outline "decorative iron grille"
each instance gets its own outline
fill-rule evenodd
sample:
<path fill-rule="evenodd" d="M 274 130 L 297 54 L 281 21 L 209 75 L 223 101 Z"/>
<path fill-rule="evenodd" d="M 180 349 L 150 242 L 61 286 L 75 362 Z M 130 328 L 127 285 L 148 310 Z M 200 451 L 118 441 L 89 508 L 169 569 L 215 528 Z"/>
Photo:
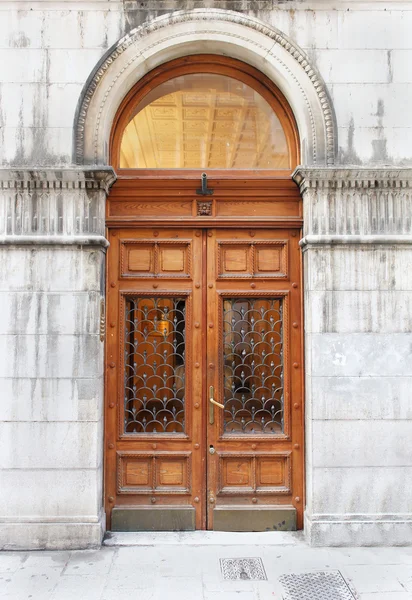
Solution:
<path fill-rule="evenodd" d="M 277 298 L 238 298 L 223 299 L 223 340 L 224 362 L 224 432 L 230 434 L 277 434 L 283 432 L 284 426 L 283 361 L 282 299 Z"/>
<path fill-rule="evenodd" d="M 186 302 L 183 298 L 167 297 L 126 298 L 125 331 L 125 362 L 124 385 L 125 418 L 124 425 L 126 433 L 144 433 L 167 434 L 185 432 L 185 324 Z"/>

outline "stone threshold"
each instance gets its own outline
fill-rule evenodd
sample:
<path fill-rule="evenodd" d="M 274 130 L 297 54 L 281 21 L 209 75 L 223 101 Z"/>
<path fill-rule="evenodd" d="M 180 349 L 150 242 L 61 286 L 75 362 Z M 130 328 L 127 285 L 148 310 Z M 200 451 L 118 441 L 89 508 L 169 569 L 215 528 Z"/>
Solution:
<path fill-rule="evenodd" d="M 171 546 L 175 545 L 198 546 L 251 546 L 255 545 L 260 546 L 283 546 L 306 545 L 302 531 L 296 532 L 231 532 L 209 531 L 190 531 L 186 532 L 107 532 L 103 541 L 103 545 L 112 547 L 121 546 Z"/>

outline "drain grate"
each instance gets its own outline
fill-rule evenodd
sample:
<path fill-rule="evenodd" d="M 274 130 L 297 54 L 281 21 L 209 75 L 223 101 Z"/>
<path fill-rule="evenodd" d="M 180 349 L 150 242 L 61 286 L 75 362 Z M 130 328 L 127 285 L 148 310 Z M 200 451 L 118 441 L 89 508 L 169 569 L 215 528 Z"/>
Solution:
<path fill-rule="evenodd" d="M 220 560 L 220 566 L 224 579 L 231 580 L 266 580 L 267 578 L 261 558 L 225 558 Z"/>
<path fill-rule="evenodd" d="M 283 596 L 284 600 L 353 600 L 356 598 L 352 593 L 347 583 L 339 571 L 323 571 L 319 572 L 315 572 L 299 574 L 283 575 L 279 579 L 287 593 Z"/>

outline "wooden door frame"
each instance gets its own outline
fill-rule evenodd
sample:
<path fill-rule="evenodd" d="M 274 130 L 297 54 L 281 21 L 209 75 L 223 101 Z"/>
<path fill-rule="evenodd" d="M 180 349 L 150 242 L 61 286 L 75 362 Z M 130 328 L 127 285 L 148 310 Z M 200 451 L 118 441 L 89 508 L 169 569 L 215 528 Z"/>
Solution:
<path fill-rule="evenodd" d="M 302 197 L 291 175 L 300 158 L 299 135 L 293 114 L 283 95 L 267 77 L 249 65 L 240 61 L 215 55 L 197 55 L 178 59 L 160 66 L 149 73 L 129 92 L 120 106 L 114 120 L 110 142 L 111 162 L 117 173 L 118 179 L 111 189 L 106 201 L 106 226 L 108 231 L 119 228 L 198 228 L 204 230 L 209 228 L 264 229 L 291 229 L 296 231 L 296 237 L 301 232 L 303 221 Z M 209 180 L 209 187 L 214 190 L 213 196 L 204 197 L 196 195 L 196 189 L 200 187 L 200 177 L 202 170 L 141 170 L 119 169 L 120 138 L 134 107 L 149 91 L 167 79 L 187 73 L 198 73 L 202 71 L 229 75 L 246 83 L 256 90 L 268 101 L 280 118 L 287 136 L 292 165 L 290 170 L 276 171 L 242 170 L 206 170 Z M 113 404 L 109 399 L 109 382 L 113 372 L 113 362 L 108 355 L 106 343 L 105 352 L 105 420 L 104 443 L 104 503 L 107 515 L 113 506 L 113 500 L 106 492 L 107 470 L 107 454 L 115 440 L 109 440 L 106 424 Z M 302 255 L 300 255 L 300 281 L 295 283 L 300 287 L 302 312 L 300 321 L 301 379 L 300 401 L 295 402 L 294 409 L 301 411 L 301 433 L 303 491 L 305 488 L 304 427 L 304 369 L 303 288 Z M 110 314 L 110 305 L 107 312 L 108 334 L 112 323 L 117 321 L 117 315 Z M 105 297 L 113 284 L 108 268 L 106 274 L 107 289 Z M 302 509 L 297 528 L 303 528 Z M 304 507 L 304 493 L 302 498 L 294 499 Z M 119 340 L 119 331 L 114 334 Z"/>
<path fill-rule="evenodd" d="M 253 229 L 287 229 L 292 230 L 292 236 L 301 237 L 302 218 L 298 217 L 284 219 L 280 218 L 274 219 L 256 219 L 251 223 L 239 222 L 237 218 L 227 219 L 217 219 L 197 217 L 182 219 L 175 217 L 165 220 L 155 216 L 141 217 L 140 219 L 136 213 L 125 222 L 124 217 L 112 218 L 108 224 L 108 232 L 113 229 L 134 229 L 149 228 L 155 230 L 189 227 L 202 230 L 205 238 L 205 229 L 229 229 L 233 228 L 249 231 Z M 297 366 L 301 371 L 300 382 L 301 391 L 294 400 L 292 410 L 301 412 L 300 426 L 301 430 L 299 444 L 302 455 L 301 461 L 303 498 L 295 497 L 295 502 L 299 504 L 302 508 L 298 513 L 297 525 L 299 529 L 303 528 L 303 511 L 305 495 L 305 481 L 304 430 L 305 421 L 304 400 L 304 346 L 303 315 L 303 284 L 302 253 L 299 257 L 300 282 L 293 282 L 293 287 L 299 287 L 301 295 L 300 301 L 301 307 L 300 326 L 298 330 L 300 338 L 300 362 Z M 113 498 L 106 493 L 107 471 L 108 466 L 107 461 L 108 452 L 116 446 L 117 435 L 113 438 L 113 431 L 108 435 L 107 423 L 113 408 L 113 396 L 109 397 L 109 380 L 114 377 L 113 358 L 108 355 L 108 347 L 106 343 L 105 352 L 105 420 L 104 443 L 104 489 L 106 514 L 109 514 L 113 506 Z M 116 188 L 113 193 L 114 198 L 108 197 L 108 213 L 111 203 L 127 205 L 129 211 L 136 198 L 129 187 L 126 193 L 121 183 L 116 194 Z M 112 314 L 112 307 L 109 303 L 107 318 L 109 335 L 113 334 L 113 324 L 118 322 L 118 314 Z M 203 396 L 207 397 L 206 369 L 203 367 Z M 107 294 L 115 282 L 111 280 L 109 268 L 107 274 Z M 205 294 L 207 285 L 206 278 L 206 272 L 204 272 L 202 286 Z M 202 437 L 202 452 L 206 451 L 205 437 L 206 429 Z M 114 334 L 118 345 L 120 339 L 118 330 L 114 328 Z M 201 330 L 206 331 L 207 314 L 202 317 L 205 321 Z M 295 201 L 291 200 L 293 205 L 300 196 L 295 186 Z M 299 211 L 301 211 L 301 201 L 298 200 Z M 206 245 L 204 245 L 203 256 L 205 257 Z M 280 194 L 284 186 L 280 185 Z M 176 192 L 180 188 L 176 185 Z M 153 194 L 153 185 L 150 189 Z M 144 194 L 149 193 L 147 188 Z M 278 205 L 283 206 L 280 200 Z M 110 519 L 108 523 L 110 528 Z"/>

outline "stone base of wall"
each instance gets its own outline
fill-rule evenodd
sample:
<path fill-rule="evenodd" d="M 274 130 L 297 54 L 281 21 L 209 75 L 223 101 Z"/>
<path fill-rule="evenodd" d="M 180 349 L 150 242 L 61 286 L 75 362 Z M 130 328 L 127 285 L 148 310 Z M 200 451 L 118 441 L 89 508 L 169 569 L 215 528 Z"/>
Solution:
<path fill-rule="evenodd" d="M 334 546 L 338 547 L 345 546 L 351 547 L 364 546 L 412 546 L 412 515 L 406 515 L 376 516 L 376 520 L 370 515 L 354 515 L 351 521 L 348 515 L 332 515 L 327 519 L 323 515 L 321 520 L 305 514 L 305 521 L 304 530 L 305 538 L 309 545 L 318 547 L 325 546 Z"/>
<path fill-rule="evenodd" d="M 16 522 L 0 523 L 0 550 L 80 550 L 100 547 L 105 530 L 105 516 L 103 512 L 101 516 L 96 522 Z"/>

